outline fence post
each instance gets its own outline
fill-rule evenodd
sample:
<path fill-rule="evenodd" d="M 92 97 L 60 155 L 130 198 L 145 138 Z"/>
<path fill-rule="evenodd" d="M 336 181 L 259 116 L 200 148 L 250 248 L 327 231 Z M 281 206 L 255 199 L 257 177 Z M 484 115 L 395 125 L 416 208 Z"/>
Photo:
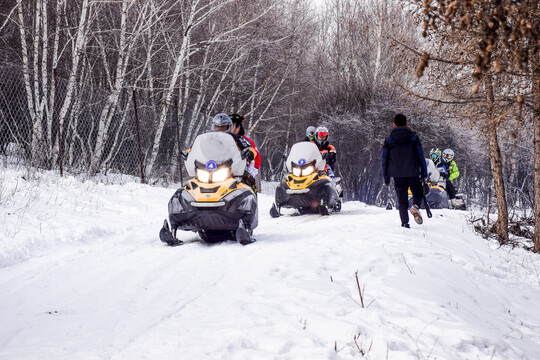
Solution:
<path fill-rule="evenodd" d="M 60 115 L 58 109 L 58 87 L 57 74 L 57 70 L 55 67 L 53 70 L 54 83 L 54 87 L 55 95 L 54 93 L 55 109 L 56 115 L 57 131 L 57 135 L 59 154 L 58 153 L 59 158 L 58 159 L 60 168 L 60 172 L 61 178 L 63 175 L 63 155 L 61 135 L 60 119 Z"/>
<path fill-rule="evenodd" d="M 175 106 L 174 110 L 175 114 L 176 130 L 177 142 L 178 154 L 177 159 L 178 167 L 180 174 L 180 180 L 182 184 L 183 182 L 183 174 L 181 160 L 181 154 L 182 148 L 181 150 L 180 131 L 178 115 L 178 98 L 175 97 Z"/>
<path fill-rule="evenodd" d="M 132 95 L 134 107 L 134 111 L 136 124 L 137 136 L 138 145 L 138 149 L 140 165 L 141 179 L 142 183 L 146 183 L 144 171 L 143 161 L 142 158 L 142 149 L 140 135 L 140 131 L 137 107 L 135 89 L 133 89 Z"/>

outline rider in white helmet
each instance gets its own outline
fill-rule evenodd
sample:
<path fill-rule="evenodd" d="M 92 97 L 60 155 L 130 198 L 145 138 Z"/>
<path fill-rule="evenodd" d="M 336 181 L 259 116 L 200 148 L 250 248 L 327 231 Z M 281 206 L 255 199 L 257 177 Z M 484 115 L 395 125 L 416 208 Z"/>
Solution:
<path fill-rule="evenodd" d="M 245 183 L 253 187 L 255 191 L 257 191 L 255 178 L 252 174 L 252 170 L 248 168 L 253 167 L 255 156 L 257 155 L 257 151 L 246 138 L 232 132 L 233 126 L 233 121 L 227 114 L 219 113 L 212 118 L 211 125 L 211 130 L 218 132 L 226 132 L 232 136 L 241 154 L 242 159 L 246 160 L 248 167 L 242 179 Z M 181 156 L 185 162 L 191 149 L 191 148 L 181 151 Z"/>
<path fill-rule="evenodd" d="M 312 142 L 315 140 L 315 133 L 316 129 L 314 126 L 310 126 L 306 128 L 306 136 L 303 141 Z"/>

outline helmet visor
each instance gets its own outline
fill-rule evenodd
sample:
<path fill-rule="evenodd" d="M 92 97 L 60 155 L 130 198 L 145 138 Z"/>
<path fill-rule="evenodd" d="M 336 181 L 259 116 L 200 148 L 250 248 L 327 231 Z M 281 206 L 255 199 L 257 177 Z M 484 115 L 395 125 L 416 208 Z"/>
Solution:
<path fill-rule="evenodd" d="M 328 132 L 318 132 L 317 135 L 319 137 L 324 137 L 324 138 L 328 136 Z"/>
<path fill-rule="evenodd" d="M 447 160 L 451 160 L 453 156 L 450 154 L 445 153 L 444 155 L 443 153 L 443 157 Z"/>

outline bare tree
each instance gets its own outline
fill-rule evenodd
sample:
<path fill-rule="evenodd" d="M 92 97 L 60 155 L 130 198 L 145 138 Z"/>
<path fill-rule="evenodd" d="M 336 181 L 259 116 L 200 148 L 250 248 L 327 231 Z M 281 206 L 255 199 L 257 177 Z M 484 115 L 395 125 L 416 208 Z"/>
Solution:
<path fill-rule="evenodd" d="M 58 84 L 52 79 L 53 69 L 57 68 L 62 58 L 70 56 L 71 60 L 65 61 L 66 69 L 69 74 L 67 89 L 58 116 L 61 127 L 73 102 L 76 83 L 79 79 L 81 58 L 87 41 L 88 31 L 88 25 L 90 21 L 90 4 L 88 0 L 80 1 L 79 17 L 73 33 L 67 32 L 65 36 L 61 36 L 61 18 L 66 15 L 66 2 L 61 0 L 56 2 L 56 7 L 49 9 L 47 0 L 39 0 L 32 4 L 28 4 L 18 0 L 16 6 L 18 17 L 17 25 L 20 33 L 20 51 L 26 92 L 27 106 L 32 124 L 32 135 L 30 145 L 30 152 L 35 158 L 36 164 L 43 165 L 47 162 L 54 161 L 58 148 L 54 152 L 55 146 L 54 135 L 55 91 Z M 53 14 L 54 24 L 52 35 L 52 49 L 50 42 L 50 14 Z"/>
<path fill-rule="evenodd" d="M 539 51 L 540 25 L 538 21 L 540 10 L 540 4 L 535 1 L 524 1 L 518 2 L 498 0 L 480 2 L 468 1 L 438 1 L 436 5 L 430 2 L 413 1 L 424 13 L 424 35 L 442 29 L 452 31 L 454 43 L 466 42 L 472 44 L 474 64 L 473 78 L 478 81 L 482 79 L 485 91 L 486 111 L 494 178 L 498 201 L 499 214 L 497 227 L 499 236 L 503 242 L 508 240 L 507 213 L 501 159 L 497 136 L 497 128 L 507 114 L 503 111 L 496 114 L 494 86 L 494 77 L 504 75 L 512 80 L 506 82 L 503 86 L 521 91 L 528 88 L 532 91 L 525 97 L 529 97 L 535 126 L 535 240 L 535 250 L 540 252 L 540 191 L 538 187 L 540 176 L 540 124 L 538 107 L 540 74 Z M 528 79 L 529 86 L 516 86 L 519 82 L 512 79 L 511 76 Z M 514 100 L 519 109 L 525 101 L 524 94 L 519 94 Z M 420 66 L 421 71 L 426 67 L 430 56 L 425 56 Z M 474 88 L 475 93 L 480 87 L 478 83 Z"/>
<path fill-rule="evenodd" d="M 394 46 L 392 36 L 414 37 L 415 27 L 410 19 L 403 17 L 402 9 L 396 3 L 385 1 L 364 2 L 355 0 L 341 1 L 328 1 L 321 23 L 319 50 L 316 60 L 319 122 L 328 125 L 332 136 L 332 140 L 338 151 L 338 169 L 344 183 L 347 195 L 352 199 L 375 203 L 379 201 L 378 195 L 382 186 L 382 177 L 380 173 L 380 153 L 383 140 L 391 124 L 395 112 L 404 110 L 408 99 L 402 99 L 395 84 L 397 78 L 404 83 L 410 75 L 401 70 L 401 56 L 400 49 Z"/>
<path fill-rule="evenodd" d="M 91 153 L 90 173 L 95 173 L 102 163 L 107 141 L 111 135 L 110 129 L 115 115 L 120 112 L 126 113 L 129 102 L 119 103 L 121 93 L 134 85 L 128 83 L 128 72 L 133 62 L 132 58 L 135 47 L 138 43 L 138 39 L 153 25 L 155 14 L 151 11 L 156 11 L 156 7 L 152 7 L 150 1 L 137 4 L 129 0 L 122 0 L 121 4 L 112 6 L 121 6 L 119 28 L 115 30 L 114 25 L 103 29 L 100 22 L 96 20 L 96 32 L 95 37 L 101 56 L 102 64 L 106 77 L 106 85 L 109 93 L 103 105 L 98 121 L 97 133 Z M 107 18 L 107 6 L 103 5 L 97 17 Z M 112 42 L 118 45 L 109 57 L 107 45 Z M 121 118 L 120 125 L 116 127 L 118 133 L 126 118 L 124 114 Z M 109 150 L 109 154 L 114 154 L 114 148 L 118 147 L 118 141 L 113 141 L 113 150 Z M 107 29 L 108 41 L 104 41 L 102 32 Z M 132 81 L 136 81 L 136 76 L 131 76 Z M 118 34 L 118 39 L 114 38 L 114 34 Z M 143 63 L 143 68 L 149 63 Z"/>

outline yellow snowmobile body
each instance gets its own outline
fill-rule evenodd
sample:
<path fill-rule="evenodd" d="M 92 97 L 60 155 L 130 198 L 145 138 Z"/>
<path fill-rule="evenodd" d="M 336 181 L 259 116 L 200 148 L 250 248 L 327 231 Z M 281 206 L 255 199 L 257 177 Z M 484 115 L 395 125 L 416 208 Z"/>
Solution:
<path fill-rule="evenodd" d="M 245 160 L 242 160 L 233 138 L 227 133 L 214 132 L 200 135 L 196 140 L 186 162 L 186 167 L 192 178 L 181 188 L 177 190 L 168 204 L 170 229 L 165 221 L 160 237 L 162 241 L 174 246 L 180 241 L 176 239 L 176 230 L 181 230 L 198 232 L 200 237 L 206 242 L 215 242 L 225 240 L 236 240 L 244 245 L 253 241 L 251 232 L 258 226 L 258 211 L 257 196 L 251 187 L 241 182 L 241 177 L 245 169 Z"/>
<path fill-rule="evenodd" d="M 428 182 L 428 184 L 430 189 L 426 196 L 426 199 L 431 209 L 439 209 L 448 208 L 448 196 L 446 191 L 444 187 Z M 412 205 L 412 193 L 409 188 L 408 193 L 409 205 Z M 422 201 L 422 208 L 424 208 L 424 205 Z"/>
<path fill-rule="evenodd" d="M 293 145 L 289 156 L 286 163 L 289 173 L 276 189 L 275 196 L 275 202 L 270 211 L 271 217 L 276 217 L 280 216 L 280 208 L 292 208 L 296 209 L 301 213 L 318 212 L 323 215 L 328 215 L 329 210 L 340 211 L 341 207 L 340 195 L 335 182 L 324 172 L 325 162 L 322 158 L 315 144 L 308 142 L 302 142 Z"/>

